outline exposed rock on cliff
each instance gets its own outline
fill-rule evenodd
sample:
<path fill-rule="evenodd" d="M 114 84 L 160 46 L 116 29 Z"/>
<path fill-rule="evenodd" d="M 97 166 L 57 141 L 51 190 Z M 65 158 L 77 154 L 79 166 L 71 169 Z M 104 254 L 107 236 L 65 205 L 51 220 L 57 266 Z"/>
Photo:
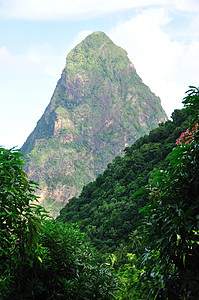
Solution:
<path fill-rule="evenodd" d="M 160 99 L 154 95 L 138 76 L 134 67 L 128 58 L 126 51 L 116 45 L 102 32 L 94 32 L 72 50 L 67 56 L 66 65 L 58 82 L 53 95 L 49 104 L 34 130 L 23 145 L 22 150 L 27 157 L 27 171 L 31 179 L 37 181 L 41 187 L 40 193 L 42 204 L 52 211 L 54 215 L 65 205 L 70 197 L 78 195 L 84 185 L 95 178 L 97 174 L 101 173 L 116 155 L 121 155 L 123 149 L 131 144 L 141 136 L 147 133 L 167 118 L 165 113 L 161 106 Z"/>

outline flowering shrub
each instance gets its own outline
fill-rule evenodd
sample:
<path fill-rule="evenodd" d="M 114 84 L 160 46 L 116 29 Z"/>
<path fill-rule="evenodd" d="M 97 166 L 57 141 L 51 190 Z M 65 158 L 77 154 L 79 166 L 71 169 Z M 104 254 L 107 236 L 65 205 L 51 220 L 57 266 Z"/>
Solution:
<path fill-rule="evenodd" d="M 197 122 L 192 128 L 190 132 L 188 128 L 186 131 L 181 134 L 180 138 L 177 139 L 176 144 L 178 145 L 182 145 L 182 142 L 186 140 L 185 144 L 191 143 L 189 142 L 194 138 L 194 134 L 198 129 L 197 130 L 198 124 Z"/>
<path fill-rule="evenodd" d="M 168 155 L 169 163 L 167 169 L 156 172 L 154 179 L 146 191 L 149 192 L 149 201 L 146 206 L 142 209 L 144 216 L 138 229 L 138 233 L 142 238 L 142 246 L 144 250 L 141 260 L 143 270 L 138 281 L 142 283 L 141 290 L 145 299 L 173 299 L 177 300 L 186 299 L 199 299 L 199 225 L 198 221 L 199 201 L 199 130 L 199 88 L 191 87 L 184 99 L 185 108 L 183 112 L 187 113 L 191 112 L 189 129 L 182 133 L 176 143 L 178 146 Z"/>

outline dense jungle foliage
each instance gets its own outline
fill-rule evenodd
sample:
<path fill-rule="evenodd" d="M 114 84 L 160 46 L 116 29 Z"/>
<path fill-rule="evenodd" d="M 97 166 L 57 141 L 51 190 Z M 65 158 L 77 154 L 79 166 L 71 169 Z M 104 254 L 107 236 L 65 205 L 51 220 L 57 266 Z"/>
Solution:
<path fill-rule="evenodd" d="M 53 220 L 43 208 L 34 202 L 38 200 L 34 194 L 37 184 L 28 180 L 23 168 L 22 154 L 15 149 L 7 150 L 0 147 L 0 290 L 0 299 L 109 299 L 126 300 L 163 299 L 168 300 L 199 299 L 199 143 L 199 89 L 191 86 L 183 101 L 185 108 L 174 112 L 172 121 L 168 121 L 139 140 L 131 148 L 125 148 L 125 157 L 116 157 L 113 163 L 108 166 L 107 170 L 94 181 L 84 188 L 79 198 L 73 198 L 70 202 L 78 217 L 82 217 L 79 222 L 80 229 L 85 231 L 90 239 L 97 247 L 98 251 L 93 248 L 84 234 L 80 232 L 77 224 L 62 223 L 61 219 L 64 215 L 74 221 L 73 210 L 62 210 L 60 219 Z M 100 213 L 101 223 L 99 223 L 98 209 Z M 119 221 L 115 226 L 113 220 Z M 90 228 L 88 221 L 93 222 Z M 78 204 L 74 206 L 75 199 Z M 91 201 L 93 206 L 89 207 Z"/>

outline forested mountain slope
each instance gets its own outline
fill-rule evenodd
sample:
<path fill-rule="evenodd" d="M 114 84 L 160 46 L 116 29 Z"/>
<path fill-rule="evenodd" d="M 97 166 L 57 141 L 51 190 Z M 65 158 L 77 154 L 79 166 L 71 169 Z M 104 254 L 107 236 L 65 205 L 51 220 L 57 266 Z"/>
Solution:
<path fill-rule="evenodd" d="M 112 252 L 122 243 L 128 246 L 129 240 L 129 236 L 137 227 L 137 222 L 141 216 L 138 212 L 142 207 L 146 205 L 146 198 L 142 195 L 134 196 L 134 193 L 144 186 L 150 181 L 152 173 L 160 168 L 164 169 L 167 165 L 166 157 L 175 146 L 176 140 L 182 132 L 186 130 L 188 126 L 188 115 L 183 114 L 181 110 L 175 110 L 172 116 L 172 120 L 161 124 L 147 135 L 139 139 L 130 147 L 125 148 L 125 157 L 117 156 L 107 168 L 103 174 L 98 176 L 96 180 L 90 183 L 84 187 L 79 197 L 70 199 L 69 203 L 61 210 L 59 219 L 65 222 L 78 222 L 82 231 L 86 232 L 94 244 L 102 253 L 107 252 Z"/>
<path fill-rule="evenodd" d="M 41 188 L 39 194 L 41 203 L 55 215 L 68 201 L 72 196 L 78 196 L 83 186 L 96 178 L 98 174 L 102 173 L 115 156 L 121 154 L 123 149 L 133 143 L 141 136 L 147 133 L 161 122 L 166 120 L 167 116 L 161 106 L 160 99 L 151 92 L 138 75 L 133 65 L 128 58 L 126 51 L 116 45 L 102 32 L 94 32 L 72 50 L 67 56 L 66 64 L 49 104 L 34 130 L 27 139 L 21 150 L 27 158 L 26 168 L 29 178 L 39 183 Z"/>

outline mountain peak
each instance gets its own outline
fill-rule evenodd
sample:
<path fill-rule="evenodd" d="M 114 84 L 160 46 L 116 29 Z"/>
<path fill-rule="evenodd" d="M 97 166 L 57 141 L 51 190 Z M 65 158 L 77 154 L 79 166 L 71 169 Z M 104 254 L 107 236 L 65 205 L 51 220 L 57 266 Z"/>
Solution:
<path fill-rule="evenodd" d="M 100 31 L 96 31 L 89 35 L 90 36 L 96 36 L 105 38 L 110 40 L 110 39 L 104 32 Z"/>
<path fill-rule="evenodd" d="M 105 70 L 109 65 L 109 69 L 112 69 L 112 65 L 117 64 L 121 61 L 126 61 L 130 62 L 127 57 L 127 52 L 123 49 L 113 43 L 112 41 L 105 33 L 100 31 L 96 31 L 86 37 L 84 40 L 71 50 L 67 56 L 66 62 L 66 68 L 71 71 L 67 73 L 74 74 L 75 71 L 76 75 L 81 73 L 81 77 L 89 68 L 89 73 L 93 78 L 93 73 L 95 74 L 96 70 L 101 70 L 99 71 Z M 131 62 L 131 66 L 133 66 Z"/>
<path fill-rule="evenodd" d="M 49 203 L 56 206 L 56 209 L 60 208 L 73 196 L 77 196 L 84 185 L 95 179 L 96 175 L 104 171 L 107 165 L 116 155 L 120 155 L 125 147 L 129 146 L 142 135 L 146 134 L 158 124 L 166 119 L 166 115 L 161 106 L 160 101 L 141 80 L 129 59 L 125 50 L 115 45 L 107 35 L 99 30 L 88 36 L 67 55 L 66 65 L 58 82 L 51 100 L 42 117 L 38 122 L 36 127 L 22 147 L 23 154 L 29 154 L 29 160 L 27 164 L 27 171 L 31 179 L 41 184 L 42 191 L 40 195 L 48 208 Z"/>
<path fill-rule="evenodd" d="M 91 59 L 93 55 L 94 56 L 98 56 L 103 55 L 106 50 L 109 54 L 112 53 L 120 51 L 124 55 L 126 55 L 126 51 L 119 47 L 114 44 L 111 40 L 104 32 L 100 31 L 96 31 L 91 34 L 87 36 L 84 40 L 71 50 L 67 57 L 67 60 L 70 60 L 73 56 L 73 59 L 76 59 L 76 63 L 79 58 L 79 56 L 84 56 L 84 58 L 88 57 Z"/>
<path fill-rule="evenodd" d="M 94 41 L 100 43 L 106 42 L 110 42 L 114 43 L 111 40 L 104 32 L 100 31 L 96 31 L 92 33 L 85 38 L 82 42 L 87 42 Z"/>
<path fill-rule="evenodd" d="M 96 55 L 97 53 L 100 54 L 101 52 L 103 47 L 108 48 L 110 49 L 108 50 L 113 52 L 120 49 L 121 53 L 122 51 L 124 55 L 126 55 L 126 51 L 123 49 L 115 45 L 112 41 L 105 33 L 100 31 L 96 31 L 89 35 L 80 43 L 73 49 L 71 51 L 68 55 L 69 58 L 71 54 L 72 55 L 76 55 L 77 53 L 78 52 L 88 56 L 92 51 L 96 51 Z"/>

